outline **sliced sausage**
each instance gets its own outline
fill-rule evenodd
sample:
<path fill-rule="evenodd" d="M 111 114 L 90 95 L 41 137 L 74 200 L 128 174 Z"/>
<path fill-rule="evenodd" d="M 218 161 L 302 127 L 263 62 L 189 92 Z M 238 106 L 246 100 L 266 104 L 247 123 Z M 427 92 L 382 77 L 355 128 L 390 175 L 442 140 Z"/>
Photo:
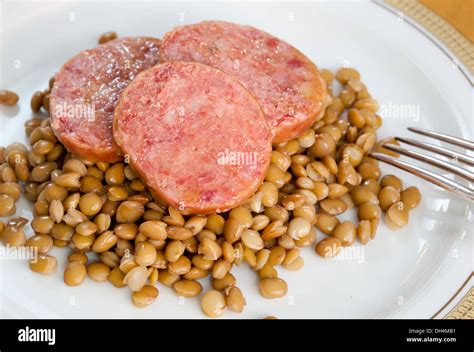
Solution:
<path fill-rule="evenodd" d="M 114 136 L 123 153 L 154 195 L 181 210 L 184 214 L 222 212 L 240 204 L 253 194 L 264 178 L 271 157 L 271 133 L 262 110 L 253 95 L 237 81 L 218 69 L 193 62 L 172 62 L 158 65 L 138 75 L 122 93 L 116 108 L 113 127 Z"/>
<path fill-rule="evenodd" d="M 262 107 L 274 134 L 273 143 L 284 142 L 299 136 L 323 115 L 328 99 L 326 86 L 316 66 L 302 53 L 287 43 L 267 33 L 252 27 L 217 21 L 207 21 L 192 25 L 179 26 L 164 36 L 161 54 L 164 60 L 193 61 L 216 67 L 236 78 L 254 94 Z"/>
<path fill-rule="evenodd" d="M 112 128 L 113 112 L 120 93 L 138 73 L 158 63 L 161 44 L 159 39 L 143 37 L 126 37 L 110 41 L 93 49 L 83 51 L 66 62 L 56 76 L 54 85 L 50 97 L 50 109 L 53 129 L 61 142 L 65 145 L 68 150 L 82 157 L 92 161 L 114 162 L 121 159 L 119 150 L 113 141 Z"/>

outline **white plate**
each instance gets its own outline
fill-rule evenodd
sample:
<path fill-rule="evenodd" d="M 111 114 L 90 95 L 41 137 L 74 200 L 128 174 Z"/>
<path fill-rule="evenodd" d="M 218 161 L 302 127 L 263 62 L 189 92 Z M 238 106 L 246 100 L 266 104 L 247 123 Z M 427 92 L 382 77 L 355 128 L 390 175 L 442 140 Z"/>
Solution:
<path fill-rule="evenodd" d="M 142 3 L 128 2 L 114 3 L 92 2 L 82 3 L 60 2 L 54 3 L 2 2 L 1 87 L 18 92 L 21 97 L 18 115 L 12 117 L 13 109 L 3 110 L 1 120 L 1 146 L 16 141 L 26 141 L 22 125 L 30 117 L 29 98 L 33 92 L 46 87 L 48 78 L 57 71 L 64 61 L 82 49 L 95 46 L 98 34 L 114 29 L 121 35 L 146 35 L 159 37 L 176 25 L 210 19 L 220 19 L 256 26 L 288 41 L 304 52 L 320 66 L 334 69 L 345 64 L 358 68 L 372 93 L 384 107 L 412 105 L 421 110 L 419 118 L 395 118 L 393 112 L 386 113 L 380 136 L 407 135 L 406 126 L 420 126 L 472 139 L 472 88 L 445 54 L 422 34 L 376 4 L 351 2 L 288 3 L 284 4 L 266 3 Z M 472 271 L 472 208 L 464 201 L 404 173 L 405 184 L 418 186 L 423 192 L 423 203 L 412 212 L 409 225 L 399 232 L 391 232 L 382 224 L 375 240 L 364 247 L 355 244 L 359 257 L 328 261 L 315 255 L 312 248 L 303 249 L 305 267 L 299 272 L 278 271 L 289 284 L 289 294 L 282 299 L 265 300 L 258 293 L 256 275 L 245 266 L 235 270 L 239 285 L 247 297 L 247 307 L 241 315 L 226 311 L 224 318 L 257 318 L 272 315 L 282 318 L 386 318 L 391 317 L 430 318 L 447 302 Z M 62 283 L 63 259 L 58 274 L 46 277 L 30 272 L 26 261 L 0 260 L 1 317 L 66 318 L 202 318 L 198 299 L 179 299 L 170 289 L 160 286 L 160 298 L 148 309 L 137 309 L 131 304 L 128 289 L 117 289 L 108 283 L 97 283 L 87 280 L 81 287 L 71 288 Z M 31 206 L 21 200 L 19 214 L 29 216 Z M 384 173 L 402 173 L 384 165 Z M 59 258 L 65 258 L 65 250 L 54 249 Z"/>

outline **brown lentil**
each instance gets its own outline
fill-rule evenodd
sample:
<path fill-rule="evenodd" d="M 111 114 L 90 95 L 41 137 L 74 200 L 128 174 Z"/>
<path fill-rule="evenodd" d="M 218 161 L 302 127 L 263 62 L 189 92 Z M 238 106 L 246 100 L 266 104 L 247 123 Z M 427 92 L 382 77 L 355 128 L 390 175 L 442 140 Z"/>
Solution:
<path fill-rule="evenodd" d="M 225 229 L 225 223 L 226 223 L 223 217 L 217 214 L 213 214 L 209 216 L 208 215 L 207 222 L 205 228 L 215 233 L 216 234 L 220 234 L 224 233 Z M 237 224 L 239 224 L 238 222 L 237 220 Z"/>
<path fill-rule="evenodd" d="M 299 247 L 306 247 L 311 245 L 315 242 L 317 238 L 316 231 L 312 228 L 309 234 L 295 241 L 296 246 Z"/>
<path fill-rule="evenodd" d="M 197 281 L 193 280 L 189 280 L 183 279 L 185 280 L 181 280 L 174 282 L 173 287 L 175 291 L 179 296 L 186 297 L 195 297 L 199 295 L 202 291 L 202 285 Z"/>
<path fill-rule="evenodd" d="M 332 258 L 336 256 L 340 252 L 342 245 L 341 241 L 338 239 L 333 237 L 329 237 L 322 240 L 315 246 L 315 250 L 317 254 L 324 258 Z"/>
<path fill-rule="evenodd" d="M 319 203 L 322 210 L 326 212 L 329 215 L 338 215 L 346 211 L 348 207 L 347 206 L 342 200 L 338 199 L 324 199 Z"/>
<path fill-rule="evenodd" d="M 185 246 L 186 251 L 189 253 L 197 253 L 198 247 L 198 241 L 195 236 L 190 238 L 182 241 Z"/>
<path fill-rule="evenodd" d="M 135 223 L 124 223 L 122 224 L 117 224 L 113 230 L 116 236 L 119 238 L 126 240 L 134 240 L 136 237 L 139 230 L 139 229 Z"/>
<path fill-rule="evenodd" d="M 225 290 L 225 301 L 228 308 L 238 313 L 242 312 L 246 303 L 246 301 L 241 291 L 238 287 L 234 286 L 230 287 Z"/>
<path fill-rule="evenodd" d="M 354 79 L 360 79 L 360 73 L 356 70 L 352 68 L 342 68 L 337 71 L 336 70 L 335 78 L 342 84 L 347 84 L 349 80 Z"/>
<path fill-rule="evenodd" d="M 364 245 L 370 240 L 371 236 L 371 222 L 368 220 L 361 220 L 357 228 L 357 239 L 358 237 L 360 243 Z"/>
<path fill-rule="evenodd" d="M 269 277 L 270 278 L 265 278 L 260 281 L 259 288 L 261 295 L 266 298 L 272 299 L 276 298 L 280 298 L 286 295 L 288 289 L 287 285 L 285 281 L 279 278 Z"/>
<path fill-rule="evenodd" d="M 232 264 L 227 261 L 223 258 L 217 260 L 212 269 L 212 277 L 216 279 L 220 279 L 224 278 L 226 274 L 230 271 Z"/>
<path fill-rule="evenodd" d="M 193 236 L 192 232 L 188 229 L 183 227 L 175 226 L 168 226 L 166 229 L 168 239 L 169 238 L 175 240 L 179 240 L 183 241 L 193 237 Z"/>
<path fill-rule="evenodd" d="M 130 254 L 130 250 L 127 250 L 122 257 L 119 266 L 120 270 L 125 274 L 128 274 L 131 270 L 137 267 L 138 267 L 134 259 L 134 255 Z"/>
<path fill-rule="evenodd" d="M 184 275 L 183 276 L 184 279 L 191 280 L 197 280 L 201 279 L 205 277 L 209 274 L 209 271 L 208 270 L 204 270 L 194 266 L 190 269 L 190 271 Z"/>
<path fill-rule="evenodd" d="M 118 267 L 120 264 L 120 258 L 117 253 L 109 251 L 101 253 L 99 257 L 101 262 L 108 266 L 108 267 L 112 269 Z"/>
<path fill-rule="evenodd" d="M 195 255 L 192 259 L 192 263 L 198 268 L 202 270 L 207 270 L 211 269 L 214 264 L 214 262 L 215 261 L 204 258 L 202 255 Z"/>
<path fill-rule="evenodd" d="M 236 285 L 236 278 L 231 273 L 227 273 L 223 278 L 219 279 L 213 278 L 212 283 L 212 287 L 216 290 L 222 291 L 228 287 Z"/>
<path fill-rule="evenodd" d="M 297 271 L 301 269 L 304 265 L 304 261 L 302 257 L 300 256 L 298 256 L 295 260 L 288 264 L 283 264 L 283 267 L 288 270 Z"/>
<path fill-rule="evenodd" d="M 326 69 L 322 69 L 321 71 L 321 75 L 323 79 L 326 83 L 327 85 L 331 85 L 334 79 L 334 75 L 331 70 Z"/>
<path fill-rule="evenodd" d="M 168 287 L 173 287 L 174 283 L 180 280 L 180 276 L 169 272 L 168 270 L 160 270 L 159 272 L 158 281 L 162 284 Z"/>
<path fill-rule="evenodd" d="M 194 216 L 189 219 L 188 219 L 184 225 L 185 228 L 191 231 L 192 235 L 194 236 L 197 234 L 202 230 L 203 230 L 207 222 L 207 218 L 202 216 Z M 160 226 L 166 226 L 166 224 L 162 222 L 160 222 Z M 236 208 L 232 210 L 239 209 L 237 208 Z"/>
<path fill-rule="evenodd" d="M 249 228 L 253 224 L 253 220 L 251 212 L 246 208 L 244 207 L 239 207 L 232 209 L 229 213 L 229 218 L 232 218 L 236 220 L 245 228 Z"/>
<path fill-rule="evenodd" d="M 149 274 L 148 280 L 150 285 L 155 286 L 157 284 L 158 280 L 158 278 L 159 274 L 158 269 L 154 268 L 151 269 L 151 274 Z"/>
<path fill-rule="evenodd" d="M 0 194 L 0 217 L 5 217 L 10 216 L 16 213 L 15 199 L 11 196 L 6 194 Z"/>
<path fill-rule="evenodd" d="M 235 252 L 233 247 L 231 243 L 226 241 L 224 241 L 221 246 L 224 259 L 228 261 L 229 263 L 233 263 L 235 258 Z"/>
<path fill-rule="evenodd" d="M 94 240 L 94 236 L 83 236 L 76 233 L 72 236 L 71 241 L 75 248 L 79 250 L 88 249 L 93 245 Z"/>
<path fill-rule="evenodd" d="M 219 316 L 223 314 L 225 310 L 226 306 L 225 298 L 224 294 L 219 291 L 215 290 L 210 290 L 203 295 L 201 299 L 201 308 L 204 313 L 209 317 L 214 318 Z"/>
<path fill-rule="evenodd" d="M 168 207 L 168 210 L 169 216 L 167 216 L 163 217 L 163 221 L 169 225 L 174 226 L 183 226 L 185 222 L 184 218 L 180 212 L 176 209 L 173 207 Z M 223 217 L 222 220 L 224 220 Z"/>
<path fill-rule="evenodd" d="M 278 167 L 272 164 L 271 163 L 265 177 L 265 181 L 267 181 L 273 183 L 277 188 L 281 188 L 285 183 L 285 175 L 283 171 Z"/>
<path fill-rule="evenodd" d="M 147 242 L 140 242 L 136 244 L 135 249 L 135 260 L 138 265 L 147 266 L 148 266 L 152 265 L 155 261 L 157 256 L 157 252 L 155 248 L 151 243 Z"/>
<path fill-rule="evenodd" d="M 94 241 L 92 246 L 92 250 L 97 253 L 101 253 L 106 251 L 112 248 L 117 242 L 117 236 L 111 231 L 105 231 L 97 237 Z"/>
<path fill-rule="evenodd" d="M 125 284 L 133 291 L 140 291 L 146 283 L 148 276 L 148 271 L 146 267 L 142 266 L 136 266 L 126 273 L 123 282 Z M 108 270 L 110 270 L 105 264 L 104 265 Z"/>
<path fill-rule="evenodd" d="M 35 112 L 39 112 L 41 107 L 42 107 L 42 103 L 44 94 L 42 91 L 36 91 L 31 98 L 30 105 L 32 111 Z"/>
<path fill-rule="evenodd" d="M 376 204 L 369 202 L 364 202 L 358 206 L 358 216 L 359 220 L 371 220 L 375 218 L 379 218 L 381 214 L 381 210 L 378 204 Z"/>
<path fill-rule="evenodd" d="M 91 192 L 92 193 L 87 193 L 81 196 L 79 203 L 79 208 L 84 215 L 88 216 L 93 216 L 99 213 L 101 209 L 102 205 L 102 201 L 100 197 L 96 194 Z M 118 221 L 121 222 L 126 222 L 124 221 Z"/>
<path fill-rule="evenodd" d="M 409 187 L 407 188 L 401 192 L 401 200 L 405 206 L 406 210 L 410 210 L 418 206 L 418 205 L 421 201 L 421 194 L 417 187 Z"/>
<path fill-rule="evenodd" d="M 357 169 L 358 172 L 361 176 L 363 180 L 369 179 L 371 178 L 377 180 L 381 177 L 380 176 L 381 172 L 379 167 L 378 166 L 368 162 L 363 162 L 365 163 L 360 164 Z"/>
<path fill-rule="evenodd" d="M 120 223 L 131 223 L 135 222 L 142 216 L 144 212 L 144 208 L 142 204 L 138 202 L 134 201 L 126 201 L 119 204 L 117 210 L 116 217 L 116 221 Z"/>
<path fill-rule="evenodd" d="M 380 192 L 378 195 L 379 203 L 382 210 L 385 211 L 393 204 L 399 201 L 400 201 L 400 194 L 398 190 L 392 186 L 385 186 Z"/>
<path fill-rule="evenodd" d="M 255 267 L 257 263 L 257 259 L 255 253 L 251 250 L 248 248 L 244 247 L 243 250 L 243 260 L 248 263 L 249 266 L 253 268 L 254 267 Z"/>
<path fill-rule="evenodd" d="M 174 262 L 172 262 L 168 264 L 168 271 L 173 274 L 178 275 L 184 275 L 190 271 L 192 264 L 191 265 L 191 260 L 187 257 L 183 255 L 180 258 Z"/>
<path fill-rule="evenodd" d="M 79 252 L 72 252 L 68 257 L 68 262 L 76 262 L 81 263 L 85 265 L 88 261 L 88 257 L 83 253 Z"/>
<path fill-rule="evenodd" d="M 290 222 L 288 228 L 287 234 L 292 238 L 295 240 L 297 240 L 304 236 L 308 235 L 311 230 L 311 224 L 307 219 L 300 217 L 294 217 Z"/>
<path fill-rule="evenodd" d="M 0 194 L 7 195 L 11 196 L 13 198 L 15 202 L 20 198 L 21 192 L 21 186 L 18 184 L 14 182 L 7 182 L 0 184 Z"/>
<path fill-rule="evenodd" d="M 51 236 L 44 234 L 38 234 L 36 235 L 31 237 L 26 241 L 25 246 L 29 248 L 36 248 L 39 254 L 40 253 L 46 253 L 50 251 L 52 249 L 53 245 L 53 240 Z"/>
<path fill-rule="evenodd" d="M 14 183 L 18 180 L 15 172 L 13 168 L 10 166 L 6 164 L 3 164 L 1 169 L 1 178 L 0 180 L 4 182 L 10 182 Z"/>
<path fill-rule="evenodd" d="M 287 227 L 283 225 L 283 221 L 279 220 L 276 220 L 269 224 L 263 231 L 260 237 L 264 240 L 268 240 L 282 236 L 287 232 Z"/>
<path fill-rule="evenodd" d="M 63 217 L 63 221 L 68 225 L 71 227 L 75 227 L 76 226 L 80 223 L 88 220 L 87 216 L 86 216 L 81 212 L 78 210 L 70 208 L 67 212 Z"/>
<path fill-rule="evenodd" d="M 50 95 L 51 94 L 47 93 L 43 96 L 42 104 L 43 108 L 47 111 L 49 112 L 50 106 Z"/>
<path fill-rule="evenodd" d="M 272 207 L 265 209 L 264 214 L 266 216 L 272 221 L 276 221 L 278 220 L 284 223 L 289 219 L 289 214 L 287 210 L 281 206 L 277 205 Z M 293 205 L 294 207 L 294 202 Z"/>
<path fill-rule="evenodd" d="M 119 269 L 121 268 L 115 267 L 117 268 L 112 269 L 109 275 L 109 281 L 116 287 L 121 288 L 126 286 L 123 281 L 125 276 L 123 272 Z"/>
<path fill-rule="evenodd" d="M 380 183 L 382 188 L 389 186 L 393 187 L 394 188 L 399 192 L 401 192 L 403 189 L 403 183 L 401 179 L 394 175 L 385 175 L 385 176 L 381 178 Z"/>
<path fill-rule="evenodd" d="M 132 292 L 132 300 L 135 306 L 139 308 L 143 308 L 150 305 L 156 300 L 159 295 L 159 291 L 156 287 L 149 285 L 144 285 L 140 290 Z"/>
<path fill-rule="evenodd" d="M 38 140 L 32 147 L 32 151 L 36 153 L 41 155 L 45 155 L 49 153 L 53 150 L 54 146 L 54 143 L 50 141 L 46 140 Z"/>
<path fill-rule="evenodd" d="M 115 39 L 118 37 L 116 32 L 110 31 L 111 32 L 107 32 L 101 35 L 98 40 L 98 44 L 103 44 L 107 42 Z"/>
<path fill-rule="evenodd" d="M 177 240 L 172 240 L 167 244 L 164 255 L 167 261 L 173 263 L 171 262 L 176 262 L 183 254 L 185 250 L 185 246 L 184 245 L 181 241 Z"/>
<path fill-rule="evenodd" d="M 270 252 L 270 250 L 268 249 L 262 249 L 258 251 L 255 256 L 256 260 L 254 267 L 253 265 L 253 270 L 257 271 L 261 269 L 267 262 L 269 258 Z"/>
<path fill-rule="evenodd" d="M 63 278 L 66 285 L 71 286 L 77 286 L 81 285 L 84 281 L 87 275 L 87 272 L 86 267 L 84 264 L 77 262 L 71 262 L 69 263 L 68 263 L 64 271 L 64 273 Z"/>
<path fill-rule="evenodd" d="M 365 187 L 377 196 L 381 189 L 381 188 L 380 184 L 377 181 L 377 180 L 369 178 L 369 179 L 364 180 L 361 185 Z"/>
<path fill-rule="evenodd" d="M 36 257 L 38 258 L 33 258 L 30 262 L 30 269 L 35 272 L 42 274 L 46 274 L 47 275 L 55 273 L 57 269 L 57 261 L 55 257 L 45 254 L 40 254 Z"/>
<path fill-rule="evenodd" d="M 118 186 L 122 185 L 125 180 L 124 169 L 125 165 L 122 163 L 116 163 L 105 171 L 105 180 L 108 185 L 117 186 Z"/>
<path fill-rule="evenodd" d="M 368 187 L 364 186 L 355 186 L 351 191 L 351 198 L 355 205 L 357 206 L 363 203 L 367 202 L 377 204 L 379 203 L 379 201 L 376 194 L 371 191 Z"/>
<path fill-rule="evenodd" d="M 198 253 L 203 255 L 203 258 L 209 260 L 216 260 L 221 257 L 222 253 L 222 250 L 220 246 L 214 241 L 208 238 L 204 238 L 199 245 L 198 249 Z"/>
<path fill-rule="evenodd" d="M 400 228 L 404 226 L 408 223 L 409 217 L 408 209 L 405 207 L 403 202 L 396 202 L 387 210 L 385 218 L 387 224 L 390 228 L 395 230 Z"/>
<path fill-rule="evenodd" d="M 340 223 L 336 226 L 331 234 L 333 237 L 339 239 L 341 242 L 342 246 L 349 246 L 353 244 L 355 240 L 356 236 L 356 227 L 352 222 L 348 221 L 345 221 Z"/>
<path fill-rule="evenodd" d="M 10 219 L 10 220 L 2 231 L 1 236 L 2 241 L 5 246 L 16 247 L 23 247 L 26 243 L 26 237 L 23 228 L 25 224 L 23 223 L 17 223 L 15 219 Z"/>
<path fill-rule="evenodd" d="M 258 272 L 259 279 L 261 280 L 268 277 L 278 277 L 278 274 L 275 268 L 267 262 Z"/>
<path fill-rule="evenodd" d="M 244 230 L 242 234 L 241 239 L 242 244 L 248 248 L 249 248 L 256 251 L 262 249 L 264 246 L 263 240 L 258 232 L 254 230 L 247 229 L 245 230 Z"/>
<path fill-rule="evenodd" d="M 103 281 L 107 281 L 110 273 L 110 269 L 108 266 L 101 262 L 92 262 L 94 263 L 90 263 L 87 267 L 87 273 L 89 277 L 95 281 L 101 282 Z"/>
<path fill-rule="evenodd" d="M 5 90 L 0 90 L 0 104 L 10 106 L 17 104 L 19 98 L 17 94 L 11 91 Z"/>

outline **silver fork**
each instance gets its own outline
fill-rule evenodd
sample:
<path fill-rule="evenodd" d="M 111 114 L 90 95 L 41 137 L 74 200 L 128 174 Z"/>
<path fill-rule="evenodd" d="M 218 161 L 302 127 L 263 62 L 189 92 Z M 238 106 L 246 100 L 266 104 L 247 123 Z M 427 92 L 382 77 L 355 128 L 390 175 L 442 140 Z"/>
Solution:
<path fill-rule="evenodd" d="M 424 179 L 440 187 L 472 201 L 474 200 L 474 189 L 470 182 L 474 182 L 474 173 L 468 169 L 453 164 L 435 157 L 430 156 L 406 149 L 397 145 L 385 143 L 383 147 L 396 153 L 404 155 L 456 174 L 469 181 L 467 185 L 462 184 L 428 170 L 379 152 L 374 152 L 369 155 L 374 158 L 392 165 Z M 407 138 L 395 137 L 395 140 L 440 155 L 451 158 L 453 161 L 465 164 L 471 167 L 474 167 L 474 157 L 442 147 L 436 145 Z M 474 151 L 474 142 L 441 133 L 413 127 L 408 127 L 409 131 L 464 148 L 470 151 Z"/>

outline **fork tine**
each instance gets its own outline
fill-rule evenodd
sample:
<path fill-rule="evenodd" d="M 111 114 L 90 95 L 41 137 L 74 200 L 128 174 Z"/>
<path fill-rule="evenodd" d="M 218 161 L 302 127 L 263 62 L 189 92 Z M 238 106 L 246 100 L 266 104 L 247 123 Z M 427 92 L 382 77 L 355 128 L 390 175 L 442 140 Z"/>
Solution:
<path fill-rule="evenodd" d="M 466 148 L 470 150 L 474 150 L 474 142 L 445 134 L 437 132 L 419 128 L 412 127 L 408 127 L 408 131 L 409 130 L 415 133 L 416 133 L 449 143 L 455 145 Z"/>
<path fill-rule="evenodd" d="M 397 153 L 411 157 L 420 161 L 425 162 L 434 166 L 454 173 L 470 181 L 474 181 L 474 174 L 471 172 L 458 166 L 454 165 L 442 160 L 439 160 L 430 156 L 428 156 L 391 144 L 384 144 L 383 147 L 387 149 L 391 150 Z"/>
<path fill-rule="evenodd" d="M 370 154 L 370 156 L 376 159 L 387 163 L 413 174 L 426 180 L 442 188 L 457 194 L 461 196 L 470 200 L 474 200 L 474 191 L 465 186 L 447 178 L 443 176 L 434 173 L 430 171 L 414 165 L 411 165 L 405 162 L 384 154 L 375 152 Z"/>
<path fill-rule="evenodd" d="M 445 148 L 432 144 L 411 139 L 399 137 L 395 137 L 396 140 L 419 148 L 427 150 L 431 152 L 451 158 L 471 166 L 474 166 L 474 158 L 464 154 Z"/>

